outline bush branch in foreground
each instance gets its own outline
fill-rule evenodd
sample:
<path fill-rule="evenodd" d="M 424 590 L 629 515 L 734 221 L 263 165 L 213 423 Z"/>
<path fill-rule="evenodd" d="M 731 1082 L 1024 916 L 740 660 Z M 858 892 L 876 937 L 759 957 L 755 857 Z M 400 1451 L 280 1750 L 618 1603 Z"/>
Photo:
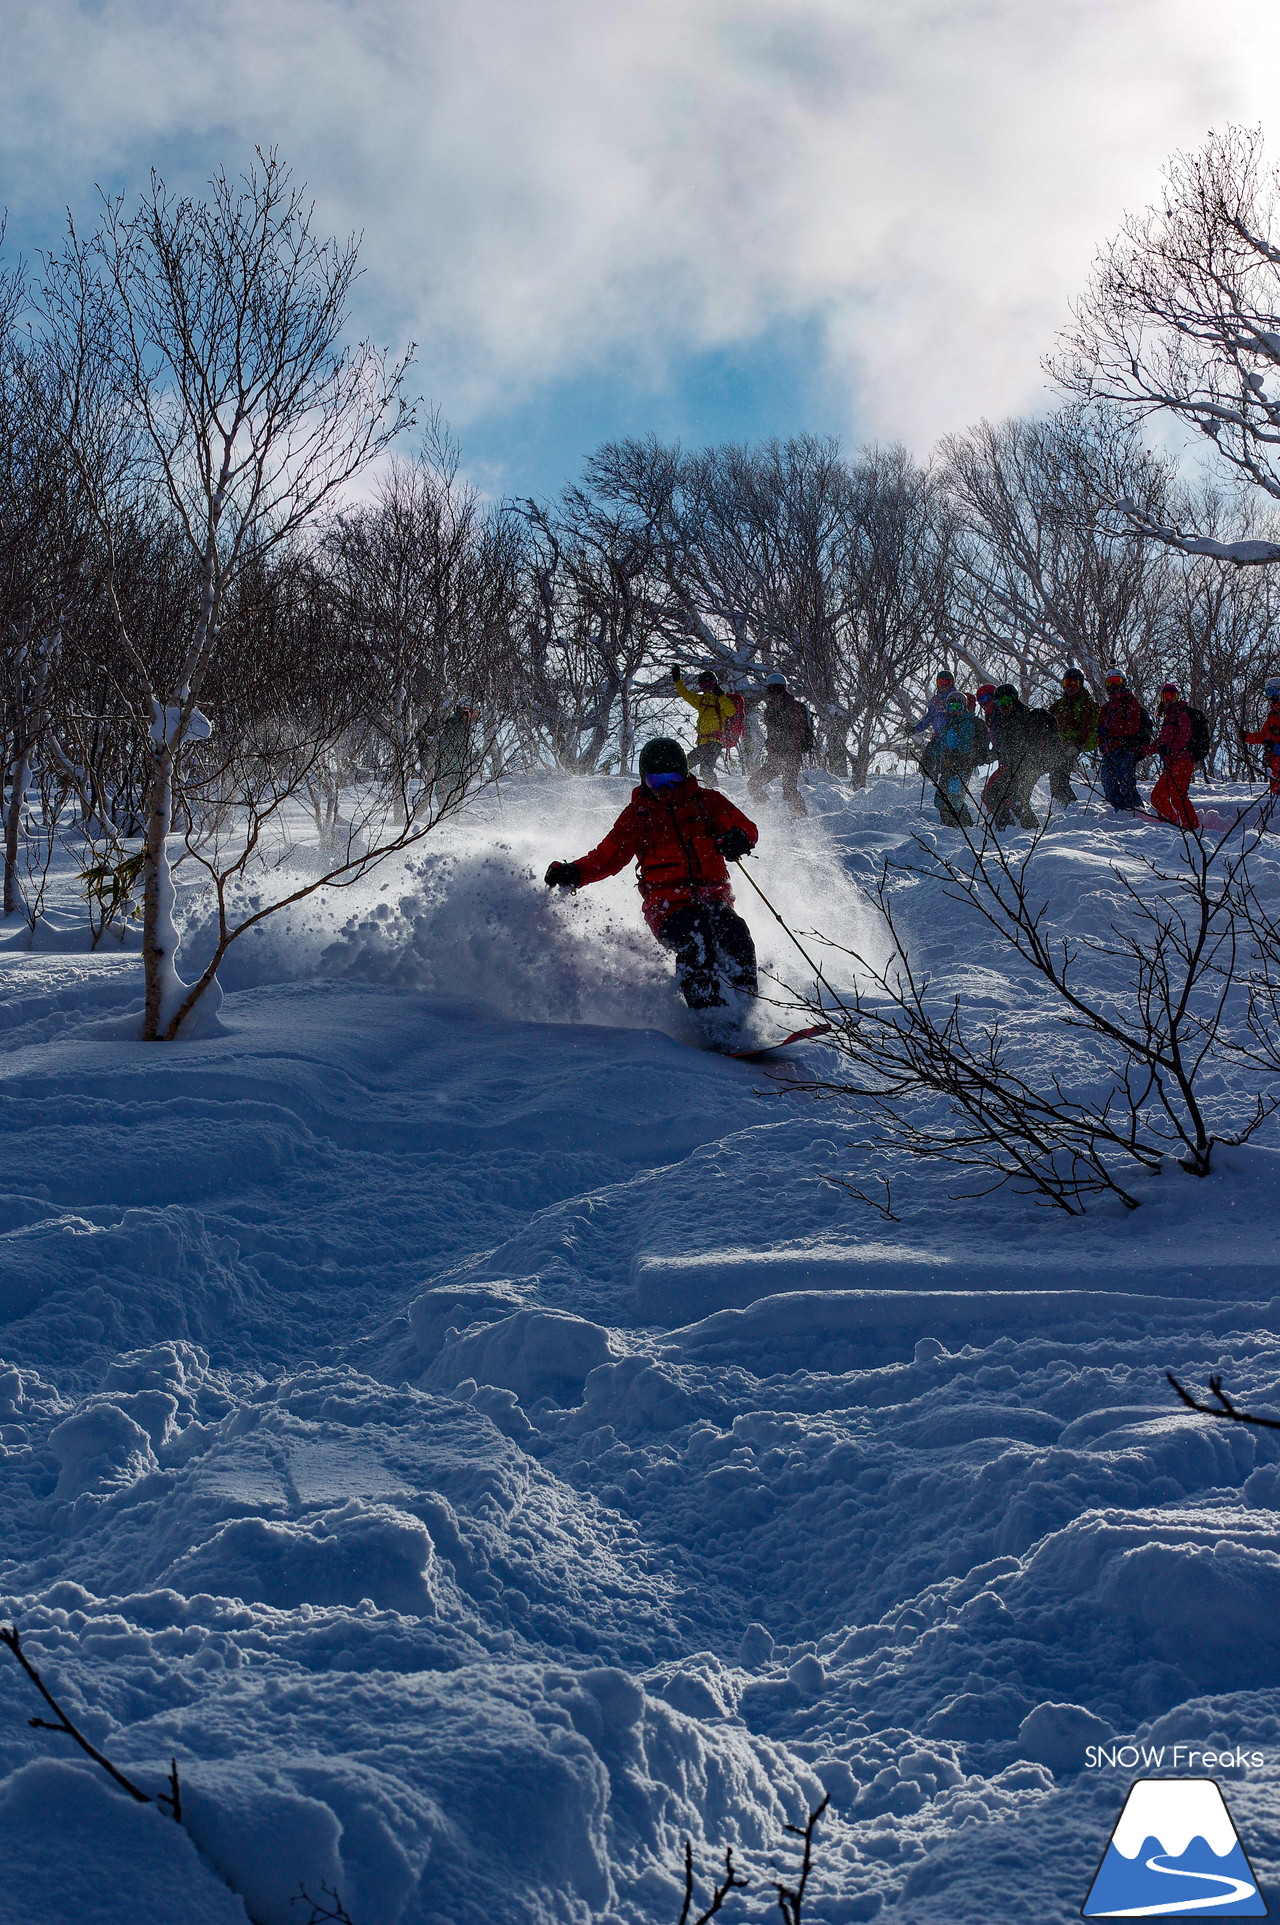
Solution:
<path fill-rule="evenodd" d="M 1212 1402 L 1201 1401 L 1191 1394 L 1170 1371 L 1165 1371 L 1166 1379 L 1185 1406 L 1196 1412 L 1249 1425 L 1280 1430 L 1280 1420 L 1242 1411 L 1234 1404 L 1222 1388 L 1221 1375 L 1211 1375 L 1207 1381 Z"/>
<path fill-rule="evenodd" d="M 181 1823 L 181 1794 L 176 1759 L 171 1760 L 169 1779 L 170 1791 L 154 1796 L 141 1789 L 88 1740 L 48 1689 L 39 1671 L 23 1651 L 17 1626 L 0 1626 L 0 1642 L 8 1649 L 55 1716 L 56 1723 L 36 1716 L 27 1720 L 31 1727 L 68 1736 L 132 1798 L 139 1803 L 156 1803 L 168 1806 L 174 1819 Z"/>
<path fill-rule="evenodd" d="M 1125 1170 L 1157 1171 L 1171 1154 L 1191 1175 L 1208 1176 L 1216 1143 L 1243 1144 L 1277 1108 L 1274 1098 L 1206 1095 L 1206 1086 L 1227 1063 L 1261 1074 L 1275 1065 L 1257 1043 L 1258 1011 L 1266 1001 L 1264 928 L 1249 867 L 1270 818 L 1267 810 L 1255 821 L 1214 837 L 1184 831 L 1181 863 L 1138 858 L 1139 879 L 1115 866 L 1116 914 L 1103 934 L 1073 938 L 1057 933 L 1035 869 L 1042 834 L 1021 849 L 1007 850 L 989 830 L 967 831 L 954 854 L 917 835 L 915 861 L 885 865 L 869 893 L 890 943 L 888 963 L 830 944 L 855 965 L 856 986 L 838 992 L 801 944 L 816 981 L 800 1005 L 832 1022 L 832 1044 L 855 1070 L 852 1077 L 808 1087 L 863 1098 L 875 1112 L 887 1138 L 914 1154 L 988 1172 L 992 1188 L 1020 1180 L 1049 1204 L 1079 1215 L 1090 1197 L 1111 1194 L 1130 1209 L 1138 1205 Z M 1015 1066 L 1000 1028 L 966 1021 L 959 995 L 944 999 L 915 968 L 896 913 L 893 895 L 902 881 L 923 881 L 974 912 L 1029 971 L 1057 1024 L 1085 1035 L 1092 1060 L 1087 1078 L 1042 1061 L 1026 1072 Z M 946 1100 L 945 1119 L 912 1115 L 913 1098 L 934 1095 Z"/>

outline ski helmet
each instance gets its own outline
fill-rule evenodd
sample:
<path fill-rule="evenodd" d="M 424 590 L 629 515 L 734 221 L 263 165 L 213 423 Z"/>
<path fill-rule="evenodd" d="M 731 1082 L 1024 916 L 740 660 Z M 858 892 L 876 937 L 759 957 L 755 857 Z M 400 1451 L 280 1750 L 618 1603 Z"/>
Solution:
<path fill-rule="evenodd" d="M 1008 682 L 995 687 L 993 699 L 998 702 L 1011 700 L 1015 701 L 1019 700 L 1016 688 Z"/>
<path fill-rule="evenodd" d="M 935 679 L 937 689 L 950 688 L 954 686 L 954 677 L 949 671 L 943 670 L 938 673 Z"/>
<path fill-rule="evenodd" d="M 775 669 L 765 677 L 764 688 L 786 689 L 786 677 L 779 671 Z"/>
<path fill-rule="evenodd" d="M 988 682 L 980 685 L 975 692 L 975 698 L 978 703 L 985 707 L 992 701 L 996 692 L 995 685 Z"/>
<path fill-rule="evenodd" d="M 1064 688 L 1070 685 L 1076 685 L 1083 686 L 1084 678 L 1082 672 L 1076 668 L 1067 668 L 1062 677 L 1062 684 Z"/>
<path fill-rule="evenodd" d="M 1273 702 L 1280 702 L 1280 677 L 1268 677 L 1264 691 L 1268 699 Z"/>
<path fill-rule="evenodd" d="M 1181 691 L 1176 683 L 1169 681 L 1162 685 L 1160 696 L 1161 702 L 1180 699 Z"/>
<path fill-rule="evenodd" d="M 700 689 L 709 690 L 714 689 L 718 686 L 717 677 L 711 670 L 704 670 L 697 676 L 697 684 Z"/>
<path fill-rule="evenodd" d="M 688 764 L 686 754 L 680 743 L 671 738 L 655 738 L 646 743 L 641 750 L 639 758 L 639 772 L 642 779 L 652 775 L 675 775 L 679 780 L 688 776 Z"/>

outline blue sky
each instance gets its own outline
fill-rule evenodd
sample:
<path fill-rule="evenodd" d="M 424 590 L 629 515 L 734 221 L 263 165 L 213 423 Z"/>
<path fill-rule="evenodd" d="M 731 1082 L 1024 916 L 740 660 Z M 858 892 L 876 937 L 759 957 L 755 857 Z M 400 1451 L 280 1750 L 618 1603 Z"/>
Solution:
<path fill-rule="evenodd" d="M 1045 404 L 1041 362 L 1100 241 L 1157 192 L 1164 158 L 1231 120 L 1266 124 L 1280 31 L 1269 0 L 915 0 L 369 0 L 221 0 L 215 9 L 167 0 L 10 0 L 0 72 L 0 181 L 13 241 L 29 250 L 53 237 L 64 205 L 91 219 L 96 186 L 133 195 L 155 164 L 174 186 L 196 187 L 214 165 L 241 166 L 255 143 L 276 144 L 313 189 L 323 223 L 365 235 L 357 325 L 389 342 L 419 341 L 418 385 L 455 428 L 468 470 L 493 494 L 552 493 L 601 439 L 651 432 L 690 443 L 807 431 L 904 440 L 919 452 L 975 419 Z"/>

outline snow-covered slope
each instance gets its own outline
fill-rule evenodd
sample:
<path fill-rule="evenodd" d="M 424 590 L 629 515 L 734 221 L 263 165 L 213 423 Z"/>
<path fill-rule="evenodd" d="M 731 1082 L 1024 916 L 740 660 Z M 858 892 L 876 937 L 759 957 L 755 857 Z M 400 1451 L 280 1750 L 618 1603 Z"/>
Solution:
<path fill-rule="evenodd" d="M 178 1757 L 185 1826 L 128 1801 L 64 1740 L 28 1727 L 37 1702 L 9 1657 L 0 1671 L 0 1883 L 22 1925 L 308 1920 L 298 1890 L 338 1889 L 355 1925 L 675 1925 L 687 1835 L 702 1891 L 727 1845 L 752 1882 L 722 1915 L 763 1918 L 797 1855 L 785 1827 L 830 1793 L 806 1917 L 813 1924 L 1076 1917 L 1133 1771 L 1085 1768 L 1090 1744 L 1261 1749 L 1266 1765 L 1216 1769 L 1263 1889 L 1280 1872 L 1280 1435 L 1194 1416 L 1171 1401 L 1165 1368 L 1275 1408 L 1279 1138 L 1266 1132 L 1202 1183 L 1174 1169 L 1144 1183 L 1142 1208 L 1068 1220 L 1011 1194 L 955 1201 L 956 1174 L 888 1160 L 897 1222 L 884 1222 L 838 1183 L 859 1166 L 854 1111 L 797 1086 L 834 1062 L 814 1044 L 788 1070 L 700 1053 L 625 878 L 566 902 L 537 881 L 547 859 L 576 855 L 606 827 L 626 787 L 604 782 L 512 788 L 403 870 L 270 925 L 229 964 L 219 1034 L 169 1047 L 131 1042 L 118 1019 L 138 997 L 136 958 L 74 953 L 70 914 L 0 960 L 1 1609 L 91 1738 L 153 1791 Z M 859 797 L 819 784 L 809 824 L 766 813 L 758 879 L 794 927 L 885 953 L 856 884 L 917 825 L 917 792 L 886 780 Z M 1045 1013 L 957 909 L 921 895 L 904 916 L 912 951 L 1031 1054 L 1053 1045 Z M 1045 839 L 1044 874 L 1077 928 L 1098 913 L 1112 869 L 1169 832 L 1071 810 Z M 741 901 L 779 978 L 803 973 L 764 908 Z"/>

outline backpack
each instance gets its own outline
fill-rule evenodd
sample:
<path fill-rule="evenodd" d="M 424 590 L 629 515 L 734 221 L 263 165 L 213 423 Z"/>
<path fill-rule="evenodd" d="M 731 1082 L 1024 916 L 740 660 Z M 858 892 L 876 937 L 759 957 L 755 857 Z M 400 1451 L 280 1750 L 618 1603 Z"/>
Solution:
<path fill-rule="evenodd" d="M 726 751 L 736 748 L 742 740 L 745 731 L 746 711 L 746 704 L 742 695 L 733 693 L 729 696 L 733 704 L 733 714 L 722 724 L 721 741 Z"/>
<path fill-rule="evenodd" d="M 1191 723 L 1189 751 L 1194 763 L 1202 764 L 1208 756 L 1212 747 L 1212 731 L 1207 717 L 1202 709 L 1186 704 Z"/>
<path fill-rule="evenodd" d="M 1139 712 L 1139 725 L 1135 740 L 1135 747 L 1140 751 L 1150 747 L 1155 738 L 1157 732 L 1154 723 L 1145 708 L 1140 705 Z"/>
<path fill-rule="evenodd" d="M 799 705 L 803 708 L 804 722 L 804 734 L 801 745 L 801 751 L 806 754 L 815 750 L 817 746 L 817 740 L 812 713 L 803 705 Z"/>

